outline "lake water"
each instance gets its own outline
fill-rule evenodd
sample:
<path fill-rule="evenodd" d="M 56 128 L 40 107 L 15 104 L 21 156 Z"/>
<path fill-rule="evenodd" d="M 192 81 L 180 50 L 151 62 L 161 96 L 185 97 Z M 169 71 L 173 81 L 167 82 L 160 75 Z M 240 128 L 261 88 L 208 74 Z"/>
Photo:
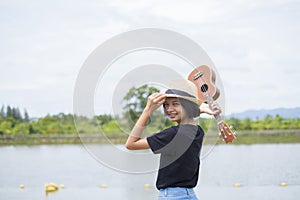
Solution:
<path fill-rule="evenodd" d="M 158 193 L 155 187 L 156 172 L 134 174 L 122 172 L 106 166 L 94 157 L 81 145 L 42 145 L 38 146 L 6 146 L 0 147 L 0 200 L 31 200 L 36 199 L 43 200 L 66 200 L 97 199 L 109 200 L 114 199 L 127 200 L 145 200 L 156 199 Z M 195 189 L 199 199 L 212 200 L 218 199 L 229 200 L 252 200 L 256 199 L 263 200 L 300 200 L 300 144 L 273 144 L 269 145 L 217 145 L 211 153 L 202 160 L 200 179 L 198 185 Z M 44 185 L 49 182 L 64 184 L 65 188 L 46 195 Z M 108 145 L 98 145 L 99 149 L 107 152 Z M 19 188 L 19 184 L 25 184 L 24 190 Z M 241 187 L 235 187 L 234 183 L 239 183 Z M 286 183 L 286 187 L 281 186 L 282 181 Z M 107 188 L 101 188 L 101 184 L 105 184 Z M 149 184 L 151 188 L 145 188 L 145 184 Z M 153 165 L 144 160 L 145 164 Z"/>

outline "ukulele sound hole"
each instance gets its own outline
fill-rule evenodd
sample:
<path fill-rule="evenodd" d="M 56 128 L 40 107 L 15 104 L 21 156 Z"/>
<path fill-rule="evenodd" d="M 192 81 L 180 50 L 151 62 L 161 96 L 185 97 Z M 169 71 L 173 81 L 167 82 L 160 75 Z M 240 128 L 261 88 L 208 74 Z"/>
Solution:
<path fill-rule="evenodd" d="M 201 87 L 201 91 L 203 92 L 207 92 L 208 90 L 208 85 L 207 84 L 203 84 Z"/>

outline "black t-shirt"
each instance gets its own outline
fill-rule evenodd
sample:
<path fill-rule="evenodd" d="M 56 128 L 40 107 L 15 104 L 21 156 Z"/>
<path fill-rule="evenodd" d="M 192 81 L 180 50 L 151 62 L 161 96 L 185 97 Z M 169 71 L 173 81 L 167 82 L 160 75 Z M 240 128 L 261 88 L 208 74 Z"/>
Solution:
<path fill-rule="evenodd" d="M 200 160 L 199 156 L 201 150 L 204 133 L 201 127 L 193 125 L 185 124 L 186 125 L 173 126 L 160 132 L 146 138 L 152 151 L 156 154 L 161 153 L 160 164 L 156 185 L 157 188 L 160 189 L 168 187 L 184 187 L 191 188 L 196 186 L 198 180 Z"/>

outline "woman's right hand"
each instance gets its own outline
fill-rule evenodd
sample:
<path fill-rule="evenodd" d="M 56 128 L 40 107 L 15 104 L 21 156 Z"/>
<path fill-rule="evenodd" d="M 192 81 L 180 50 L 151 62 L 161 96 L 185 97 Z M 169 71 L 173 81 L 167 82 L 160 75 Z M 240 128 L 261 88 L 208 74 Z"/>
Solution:
<path fill-rule="evenodd" d="M 145 108 L 146 110 L 147 108 L 150 112 L 150 114 L 151 114 L 164 103 L 166 98 L 167 98 L 166 94 L 160 93 L 154 93 L 152 94 L 148 97 L 148 99 L 147 104 Z"/>

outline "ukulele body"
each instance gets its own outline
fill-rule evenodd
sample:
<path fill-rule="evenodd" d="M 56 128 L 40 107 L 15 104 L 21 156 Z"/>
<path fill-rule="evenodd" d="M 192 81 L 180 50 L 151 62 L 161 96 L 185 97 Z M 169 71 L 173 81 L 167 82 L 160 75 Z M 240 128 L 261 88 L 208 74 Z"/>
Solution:
<path fill-rule="evenodd" d="M 215 86 L 215 82 L 216 78 L 215 72 L 205 65 L 203 65 L 194 69 L 188 76 L 188 80 L 192 81 L 197 87 L 198 91 L 198 97 L 202 102 L 206 102 L 207 100 L 205 96 L 206 93 L 208 93 L 212 96 L 213 100 L 217 100 L 220 95 L 219 89 Z"/>

